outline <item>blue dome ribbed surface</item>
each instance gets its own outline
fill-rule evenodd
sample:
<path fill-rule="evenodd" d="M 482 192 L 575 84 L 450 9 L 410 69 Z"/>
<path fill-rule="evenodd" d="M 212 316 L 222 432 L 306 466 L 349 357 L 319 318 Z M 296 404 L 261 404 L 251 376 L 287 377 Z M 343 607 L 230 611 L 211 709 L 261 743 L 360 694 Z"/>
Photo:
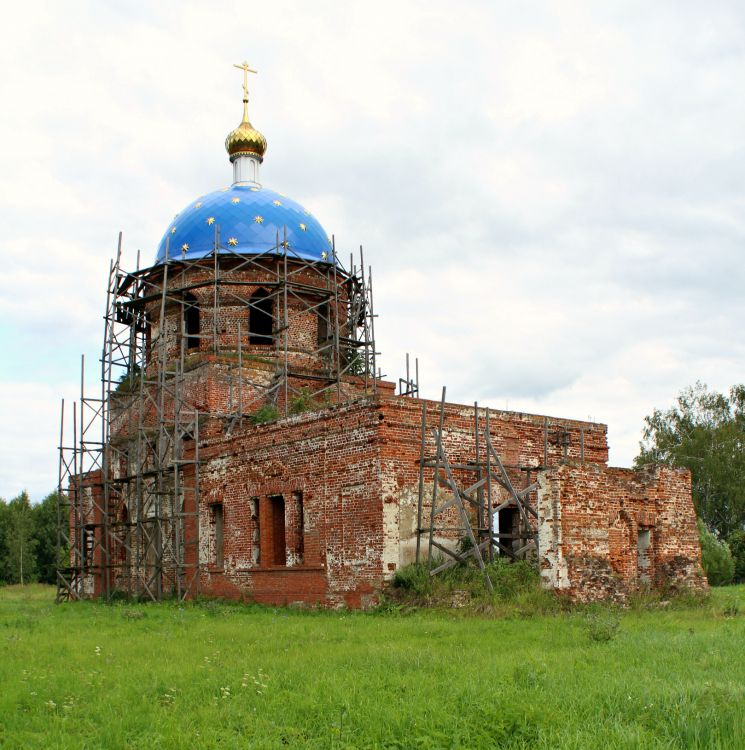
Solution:
<path fill-rule="evenodd" d="M 213 251 L 215 243 L 215 229 L 219 230 L 219 252 L 247 254 L 258 254 L 271 251 L 277 244 L 277 234 L 281 244 L 286 232 L 289 254 L 309 260 L 331 261 L 331 242 L 320 223 L 301 205 L 277 192 L 261 187 L 236 184 L 230 187 L 207 194 L 191 202 L 171 222 L 159 245 L 155 263 L 162 263 L 166 257 L 166 245 L 170 259 L 194 259 L 208 255 Z"/>

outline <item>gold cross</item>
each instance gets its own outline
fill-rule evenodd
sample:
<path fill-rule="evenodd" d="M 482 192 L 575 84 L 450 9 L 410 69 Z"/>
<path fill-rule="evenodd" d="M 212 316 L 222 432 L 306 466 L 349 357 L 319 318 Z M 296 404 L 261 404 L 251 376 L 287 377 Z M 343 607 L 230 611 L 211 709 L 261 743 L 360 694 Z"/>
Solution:
<path fill-rule="evenodd" d="M 251 69 L 246 60 L 241 64 L 234 64 L 233 66 L 244 71 L 244 80 L 243 84 L 244 96 L 244 101 L 248 101 L 248 74 L 249 72 L 257 74 L 256 70 Z"/>

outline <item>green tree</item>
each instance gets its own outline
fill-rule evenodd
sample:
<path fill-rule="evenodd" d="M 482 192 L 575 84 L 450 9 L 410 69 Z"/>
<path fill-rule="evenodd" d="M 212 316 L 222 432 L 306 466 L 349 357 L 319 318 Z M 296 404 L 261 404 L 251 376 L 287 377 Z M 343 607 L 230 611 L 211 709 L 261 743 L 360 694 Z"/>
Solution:
<path fill-rule="evenodd" d="M 734 580 L 738 583 L 745 583 L 745 530 L 739 530 L 732 533 L 727 540 L 735 563 L 735 569 Z"/>
<path fill-rule="evenodd" d="M 698 518 L 698 527 L 702 553 L 702 564 L 710 585 L 715 586 L 726 585 L 732 582 L 735 570 L 735 564 L 729 547 L 726 542 L 719 540 L 705 525 L 702 520 Z"/>
<path fill-rule="evenodd" d="M 9 534 L 7 541 L 8 551 L 9 582 L 25 584 L 36 580 L 37 573 L 36 566 L 36 541 L 33 536 L 34 528 L 34 522 L 33 511 L 28 494 L 25 490 L 8 504 L 9 518 L 8 530 Z"/>
<path fill-rule="evenodd" d="M 745 528 L 745 385 L 732 386 L 728 396 L 711 390 L 698 381 L 694 386 L 684 389 L 678 397 L 676 406 L 666 411 L 655 409 L 651 416 L 646 417 L 640 451 L 634 463 L 637 468 L 645 464 L 656 463 L 689 468 L 692 474 L 693 500 L 699 517 L 722 539 L 726 539 L 734 532 Z"/>
<path fill-rule="evenodd" d="M 9 545 L 9 541 L 11 534 L 10 528 L 11 520 L 10 512 L 8 504 L 4 499 L 0 498 L 0 586 L 10 582 Z"/>
<path fill-rule="evenodd" d="M 56 570 L 58 565 L 57 554 L 57 493 L 53 492 L 32 508 L 33 522 L 33 529 L 32 536 L 35 543 L 36 563 L 38 574 L 38 580 L 42 582 L 52 584 L 56 583 Z"/>

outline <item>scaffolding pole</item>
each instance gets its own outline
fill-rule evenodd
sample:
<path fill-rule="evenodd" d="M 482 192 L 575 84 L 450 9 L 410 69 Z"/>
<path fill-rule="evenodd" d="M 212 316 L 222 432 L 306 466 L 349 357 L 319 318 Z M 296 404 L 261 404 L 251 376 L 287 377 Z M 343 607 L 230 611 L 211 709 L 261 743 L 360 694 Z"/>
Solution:
<path fill-rule="evenodd" d="M 530 497 L 539 487 L 534 481 L 519 489 L 494 446 L 489 408 L 482 409 L 474 402 L 471 458 L 462 456 L 462 440 L 457 461 L 451 460 L 446 437 L 446 391 L 443 387 L 436 427 L 429 427 L 427 401 L 422 402 L 417 516 L 416 562 L 421 565 L 421 538 L 426 535 L 428 542 L 427 565 L 431 577 L 456 565 L 474 561 L 483 572 L 487 588 L 492 589 L 487 564 L 497 552 L 512 560 L 521 559 L 530 554 L 538 555 L 537 512 Z M 495 519 L 501 511 L 515 511 L 520 521 L 507 531 L 495 526 Z M 429 523 L 423 525 L 425 498 L 429 494 Z"/>
<path fill-rule="evenodd" d="M 245 256 L 223 245 L 216 225 L 212 253 L 197 259 L 173 256 L 166 241 L 165 261 L 142 269 L 138 256 L 134 272 L 122 269 L 122 235 L 109 268 L 101 359 L 100 398 L 90 398 L 85 387 L 85 363 L 82 359 L 80 399 L 72 404 L 72 423 L 66 421 L 64 400 L 61 407 L 57 513 L 59 555 L 69 557 L 57 570 L 57 601 L 97 595 L 109 599 L 118 592 L 155 601 L 171 595 L 182 599 L 198 593 L 202 565 L 199 541 L 202 513 L 200 493 L 200 426 L 221 423 L 226 435 L 269 403 L 288 414 L 299 399 L 323 406 L 377 393 L 377 380 L 371 271 L 364 272 L 364 256 L 347 271 L 338 260 L 334 240 L 330 258 L 310 259 L 300 255 L 288 244 L 286 228 L 271 249 Z M 231 393 L 226 405 L 213 404 L 205 411 L 192 386 L 205 369 Z M 221 321 L 234 310 L 244 310 L 249 323 L 258 313 L 270 317 L 270 333 L 256 342 L 250 323 L 227 331 Z M 311 317 L 318 319 L 319 336 L 300 345 L 289 335 Z M 272 373 L 270 378 L 256 376 L 257 361 Z"/>

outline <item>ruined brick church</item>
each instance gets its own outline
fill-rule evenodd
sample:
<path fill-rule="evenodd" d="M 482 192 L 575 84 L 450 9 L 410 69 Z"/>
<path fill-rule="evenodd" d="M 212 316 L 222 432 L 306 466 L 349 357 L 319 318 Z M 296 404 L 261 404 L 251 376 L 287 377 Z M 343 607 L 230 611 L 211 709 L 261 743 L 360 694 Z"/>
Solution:
<path fill-rule="evenodd" d="M 244 63 L 243 118 L 225 141 L 233 172 L 232 184 L 194 199 L 169 223 L 151 264 L 125 271 L 121 264 L 121 239 L 107 282 L 101 387 L 82 389 L 79 402 L 62 408 L 60 463 L 60 542 L 71 550 L 69 564 L 58 570 L 58 599 L 125 594 L 147 598 L 217 596 L 269 603 L 361 607 L 373 605 L 397 569 L 416 560 L 437 572 L 467 559 L 483 567 L 496 556 L 537 559 L 544 585 L 577 600 L 622 599 L 639 587 L 705 589 L 689 471 L 655 467 L 642 471 L 608 467 L 607 429 L 603 424 L 481 408 L 419 398 L 418 381 L 407 376 L 397 385 L 381 378 L 377 358 L 371 270 L 361 257 L 344 257 L 313 215 L 294 201 L 262 185 L 259 172 L 268 144 L 248 117 L 248 65 Z"/>

